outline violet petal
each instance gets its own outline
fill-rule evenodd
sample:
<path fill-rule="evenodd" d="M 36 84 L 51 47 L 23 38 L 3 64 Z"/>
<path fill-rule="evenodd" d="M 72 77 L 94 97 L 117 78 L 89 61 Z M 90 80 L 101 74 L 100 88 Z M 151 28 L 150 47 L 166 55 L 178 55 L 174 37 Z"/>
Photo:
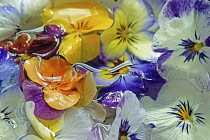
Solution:
<path fill-rule="evenodd" d="M 25 100 L 28 101 L 33 101 L 35 104 L 35 112 L 34 112 L 36 116 L 42 119 L 48 120 L 52 120 L 57 118 L 61 116 L 65 111 L 66 110 L 57 110 L 52 108 L 46 103 L 44 99 L 42 90 L 42 86 L 32 81 L 26 80 L 24 80 L 22 84 L 22 86 L 23 92 L 25 96 Z"/>

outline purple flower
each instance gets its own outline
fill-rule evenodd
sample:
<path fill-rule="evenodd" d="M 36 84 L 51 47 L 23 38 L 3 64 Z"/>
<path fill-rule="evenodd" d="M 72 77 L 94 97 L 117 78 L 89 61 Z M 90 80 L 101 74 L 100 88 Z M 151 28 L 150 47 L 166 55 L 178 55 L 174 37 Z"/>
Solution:
<path fill-rule="evenodd" d="M 76 68 L 81 71 L 84 71 L 85 69 L 90 70 L 93 74 L 96 81 L 97 85 L 102 87 L 99 91 L 98 96 L 97 98 L 99 103 L 103 104 L 109 107 L 116 107 L 121 99 L 124 91 L 129 90 L 133 92 L 137 97 L 141 97 L 145 95 L 147 95 L 154 99 L 156 99 L 159 90 L 165 82 L 165 80 L 161 78 L 156 70 L 156 63 L 145 61 L 140 60 L 135 57 L 127 55 L 124 55 L 124 56 L 117 60 L 112 62 L 105 62 L 97 58 L 91 61 L 90 61 L 86 64 L 81 63 L 75 64 Z"/>

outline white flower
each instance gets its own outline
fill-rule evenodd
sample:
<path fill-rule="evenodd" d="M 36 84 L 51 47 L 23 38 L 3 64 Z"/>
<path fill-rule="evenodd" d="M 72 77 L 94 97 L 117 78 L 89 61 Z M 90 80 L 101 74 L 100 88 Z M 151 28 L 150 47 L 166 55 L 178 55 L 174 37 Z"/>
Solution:
<path fill-rule="evenodd" d="M 34 114 L 35 105 L 33 101 L 29 101 L 27 102 L 26 103 L 26 114 L 33 127 L 36 131 L 39 136 L 40 137 L 33 135 L 28 135 L 22 139 L 25 140 L 43 140 L 41 139 L 48 140 L 65 140 L 69 139 L 74 140 L 85 140 L 90 135 L 92 127 L 92 123 L 90 119 L 90 116 L 85 112 L 83 108 L 72 107 L 66 110 L 65 114 L 59 118 L 58 119 L 49 121 L 45 120 L 37 119 Z"/>
<path fill-rule="evenodd" d="M 109 136 L 108 140 L 118 140 L 116 139 L 125 140 L 146 140 L 146 136 L 149 131 L 151 128 L 143 123 L 145 119 L 146 113 L 135 94 L 130 91 L 125 91 L 123 96 L 121 100 L 118 105 L 116 112 L 116 117 L 111 126 L 111 128 L 109 132 Z"/>
<path fill-rule="evenodd" d="M 1 0 L 0 5 L 0 41 L 1 41 L 10 37 L 15 33 L 18 31 L 23 30 L 27 30 L 36 28 L 42 25 L 41 18 L 41 12 L 42 14 L 44 8 L 46 7 L 50 0 L 6 0 Z"/>
<path fill-rule="evenodd" d="M 210 71 L 210 36 L 210 13 L 209 15 L 210 7 L 210 1 L 206 0 L 172 0 L 167 2 L 159 16 L 159 24 L 160 28 L 154 36 L 154 49 L 161 51 L 166 50 L 172 51 L 166 53 L 159 58 L 158 63 L 158 69 L 161 76 L 168 80 L 180 78 L 189 79 L 196 79 L 199 84 L 204 88 L 207 88 L 208 84 L 208 79 Z"/>
<path fill-rule="evenodd" d="M 210 105 L 210 93 L 208 92 L 199 90 L 192 85 L 189 81 L 183 80 L 173 80 L 164 85 L 160 91 L 156 101 L 153 100 L 148 97 L 143 97 L 141 100 L 143 105 L 145 109 L 148 114 L 147 123 L 153 123 L 156 127 L 152 129 L 152 133 L 151 136 L 152 140 L 200 140 L 204 139 L 205 140 L 209 139 L 210 135 L 209 131 L 210 129 L 210 111 L 209 113 Z"/>
<path fill-rule="evenodd" d="M 17 86 L 13 86 L 2 89 L 2 90 L 0 93 L 0 139 L 3 140 L 13 140 L 18 139 L 25 135 L 26 135 L 27 129 L 27 122 L 28 124 L 26 117 L 23 112 L 22 110 L 23 104 L 24 106 L 25 100 L 23 94 L 20 89 L 19 86 L 15 85 Z"/>

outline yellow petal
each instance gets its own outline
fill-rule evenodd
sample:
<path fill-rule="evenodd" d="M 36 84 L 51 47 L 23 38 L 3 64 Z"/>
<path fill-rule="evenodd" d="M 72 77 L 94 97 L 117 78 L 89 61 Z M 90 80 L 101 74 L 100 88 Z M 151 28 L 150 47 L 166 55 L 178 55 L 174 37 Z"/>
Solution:
<path fill-rule="evenodd" d="M 102 56 L 104 59 L 109 61 L 116 60 L 121 57 L 124 53 L 126 49 L 128 43 L 127 42 L 127 38 L 125 34 L 126 34 L 125 30 L 127 30 L 127 20 L 125 16 L 121 10 L 117 10 L 116 12 L 115 21 L 112 27 L 105 31 L 103 33 L 101 36 L 101 40 L 103 45 L 102 48 Z"/>
<path fill-rule="evenodd" d="M 89 17 L 79 20 L 74 24 L 74 27 L 83 34 L 89 33 L 89 32 L 97 30 L 103 30 L 107 29 L 112 25 L 113 21 L 111 18 L 100 16 L 89 16 Z"/>
<path fill-rule="evenodd" d="M 33 127 L 42 139 L 47 140 L 52 140 L 55 136 L 55 135 L 51 130 L 46 127 L 41 123 L 38 121 L 34 114 L 35 107 L 35 103 L 31 101 L 27 101 L 29 102 L 26 102 L 25 108 L 27 117 L 32 125 L 33 125 Z"/>
<path fill-rule="evenodd" d="M 79 101 L 75 106 L 84 106 L 82 107 L 89 105 L 91 103 L 97 92 L 96 85 L 96 83 L 93 76 L 90 71 L 87 71 L 85 76 L 84 79 L 81 79 L 76 86 L 78 90 L 78 91 L 81 95 L 81 97 Z"/>
<path fill-rule="evenodd" d="M 59 1 L 57 0 L 53 2 L 54 8 L 48 9 L 47 9 L 44 11 L 42 19 L 44 23 L 48 23 L 46 22 L 53 18 L 56 19 L 63 19 L 63 20 L 72 24 L 73 24 L 78 20 L 85 18 L 89 16 L 96 15 L 104 16 L 105 17 L 109 17 L 109 13 L 107 9 L 97 2 L 93 1 L 89 1 L 75 2 L 75 3 L 64 1 Z"/>
<path fill-rule="evenodd" d="M 26 71 L 27 75 L 29 78 L 30 79 L 35 82 L 41 85 L 44 85 L 44 83 L 43 83 L 41 75 L 40 76 L 41 71 L 41 67 L 44 63 L 44 60 L 41 59 L 37 57 L 34 57 L 30 59 L 25 61 L 25 63 L 23 65 Z"/>
<path fill-rule="evenodd" d="M 128 51 L 135 55 L 137 58 L 146 60 L 147 59 L 153 58 L 154 56 L 158 56 L 159 54 L 154 52 L 152 48 L 152 35 L 146 32 L 138 32 L 140 33 L 135 33 L 136 38 L 135 43 L 133 43 L 127 47 Z"/>
<path fill-rule="evenodd" d="M 96 57 L 99 53 L 100 48 L 99 35 L 86 35 L 72 34 L 68 34 L 60 44 L 59 55 L 65 56 L 64 57 L 69 63 L 73 64 L 75 63 L 86 62 Z"/>
<path fill-rule="evenodd" d="M 139 32 L 137 31 L 142 30 L 149 27 L 147 26 L 153 24 L 153 22 L 155 18 L 155 16 L 152 17 L 151 13 L 152 14 L 147 6 L 144 2 L 145 1 L 129 0 L 124 0 L 121 5 L 120 7 L 125 15 L 129 24 L 130 24 L 130 28 L 134 31 Z"/>
<path fill-rule="evenodd" d="M 47 104 L 51 107 L 58 110 L 64 110 L 74 105 L 79 101 L 80 95 L 78 92 L 74 91 L 68 91 L 56 90 L 52 90 L 48 88 L 45 87 L 43 91 L 44 93 L 44 99 Z"/>
<path fill-rule="evenodd" d="M 62 115 L 62 116 L 54 120 L 46 120 L 38 118 L 37 119 L 38 121 L 42 123 L 45 127 L 49 128 L 50 130 L 56 134 L 58 132 L 63 128 L 64 124 L 64 115 Z"/>

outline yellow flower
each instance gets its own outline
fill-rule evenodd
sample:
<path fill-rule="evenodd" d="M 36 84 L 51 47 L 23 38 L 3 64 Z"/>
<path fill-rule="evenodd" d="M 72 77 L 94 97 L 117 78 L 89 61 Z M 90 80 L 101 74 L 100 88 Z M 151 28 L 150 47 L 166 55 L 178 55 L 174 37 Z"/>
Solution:
<path fill-rule="evenodd" d="M 100 38 L 99 34 L 104 30 L 108 28 L 112 25 L 113 21 L 109 16 L 108 10 L 96 2 L 92 1 L 86 1 L 70 4 L 62 5 L 55 8 L 50 9 L 46 9 L 43 15 L 43 21 L 45 25 L 50 24 L 54 24 L 59 26 L 65 30 L 68 35 L 64 37 L 60 45 L 59 51 L 59 55 L 64 56 L 67 61 L 72 64 L 82 62 L 86 62 L 94 58 L 99 55 L 100 49 Z"/>
<path fill-rule="evenodd" d="M 146 30 L 154 23 L 154 18 L 149 10 L 147 6 L 143 1 L 131 0 L 124 0 L 115 13 L 115 17 L 113 26 L 107 30 L 103 32 L 101 36 L 102 46 L 101 50 L 101 54 L 100 54 L 103 59 L 107 61 L 112 61 L 116 60 L 122 56 L 125 52 L 126 51 L 128 51 L 133 54 L 140 59 L 149 59 L 149 58 L 154 56 L 155 54 L 152 49 L 152 38 L 153 34 L 152 32 Z"/>

